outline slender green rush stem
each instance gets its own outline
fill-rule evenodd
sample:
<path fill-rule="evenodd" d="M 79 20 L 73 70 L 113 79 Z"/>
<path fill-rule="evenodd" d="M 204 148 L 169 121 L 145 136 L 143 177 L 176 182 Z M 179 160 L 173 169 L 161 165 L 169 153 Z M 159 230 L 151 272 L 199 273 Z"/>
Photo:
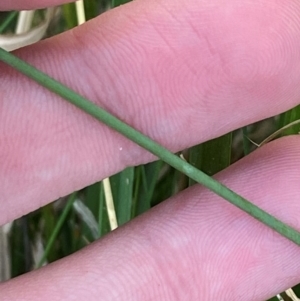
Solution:
<path fill-rule="evenodd" d="M 65 221 L 67 216 L 71 209 L 76 197 L 77 193 L 78 192 L 74 192 L 74 193 L 70 195 L 62 213 L 48 241 L 44 252 L 42 257 L 38 263 L 36 268 L 40 268 L 43 264 L 45 261 L 49 253 L 58 234 L 62 226 Z"/>
<path fill-rule="evenodd" d="M 300 232 L 287 225 L 234 192 L 225 186 L 202 172 L 169 151 L 151 139 L 110 114 L 90 101 L 79 95 L 73 91 L 15 56 L 0 48 L 0 60 L 11 66 L 51 91 L 60 96 L 79 108 L 112 128 L 125 136 L 147 150 L 160 158 L 173 167 L 217 194 L 263 223 L 300 246 Z"/>

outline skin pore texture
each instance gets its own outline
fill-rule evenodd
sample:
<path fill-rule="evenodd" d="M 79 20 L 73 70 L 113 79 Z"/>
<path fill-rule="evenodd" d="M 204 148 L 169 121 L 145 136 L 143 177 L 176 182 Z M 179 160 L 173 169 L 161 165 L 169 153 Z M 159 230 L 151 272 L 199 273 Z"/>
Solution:
<path fill-rule="evenodd" d="M 218 136 L 247 124 L 278 114 L 298 104 L 300 97 L 300 21 L 300 5 L 298 1 L 285 0 L 259 1 L 220 1 L 137 0 L 129 4 L 113 10 L 71 31 L 20 50 L 16 54 L 98 104 L 173 151 L 177 151 Z M 299 248 L 200 186 L 195 185 L 74 255 L 34 272 L 0 285 L 0 300 L 98 300 L 100 295 L 102 300 L 263 300 L 299 282 Z M 130 166 L 148 162 L 154 157 L 124 138 L 6 66 L 0 62 L 0 207 L 0 225 L 8 222 L 73 191 L 84 187 Z M 294 136 L 270 143 L 219 174 L 217 178 L 231 188 L 299 230 L 300 197 L 299 178 L 300 162 L 299 157 L 300 137 Z M 0 10 L 40 7 L 57 4 L 64 1 L 23 1 L 0 1 Z"/>

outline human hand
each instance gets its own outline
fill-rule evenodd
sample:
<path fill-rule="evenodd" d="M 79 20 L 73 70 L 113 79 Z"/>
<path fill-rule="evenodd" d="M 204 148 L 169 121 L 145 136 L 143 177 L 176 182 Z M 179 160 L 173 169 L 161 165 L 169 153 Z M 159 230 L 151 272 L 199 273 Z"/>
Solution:
<path fill-rule="evenodd" d="M 299 77 L 300 5 L 295 1 L 254 1 L 243 3 L 237 0 L 221 1 L 171 0 L 137 1 L 109 12 L 75 30 L 18 51 L 18 55 L 89 98 L 173 151 L 177 151 L 220 135 L 242 126 L 282 112 L 298 104 L 300 93 Z M 34 272 L 0 285 L 0 300 L 155 300 L 263 300 L 299 282 L 298 267 L 300 257 L 299 248 L 199 185 L 186 190 L 74 255 Z M 154 157 L 132 143 L 1 63 L 0 68 L 0 163 L 0 180 L 1 201 L 0 225 L 21 216 L 59 197 L 81 188 L 130 166 L 148 162 Z M 269 144 L 219 174 L 217 178 L 231 188 L 281 219 L 299 229 L 298 215 L 299 209 L 299 137 L 289 137 Z M 64 1 L 23 1 L 0 3 L 0 9 L 37 7 Z"/>

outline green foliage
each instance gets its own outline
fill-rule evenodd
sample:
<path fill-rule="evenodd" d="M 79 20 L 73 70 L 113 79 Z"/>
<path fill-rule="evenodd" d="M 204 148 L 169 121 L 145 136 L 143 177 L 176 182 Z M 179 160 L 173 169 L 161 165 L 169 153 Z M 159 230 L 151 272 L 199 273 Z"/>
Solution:
<path fill-rule="evenodd" d="M 124 224 L 132 219 L 132 213 L 133 207 L 132 209 L 133 198 L 134 176 L 134 167 L 130 167 L 119 173 L 115 175 L 110 178 L 114 201 L 116 212 L 118 223 L 119 226 Z"/>
<path fill-rule="evenodd" d="M 116 7 L 127 3 L 131 1 L 129 0 L 113 0 L 111 1 L 112 3 L 112 7 Z"/>
<path fill-rule="evenodd" d="M 189 153 L 189 162 L 194 166 L 198 168 L 207 174 L 211 176 L 224 169 L 229 166 L 231 161 L 232 137 L 232 132 L 223 136 L 190 148 Z M 195 184 L 195 180 L 194 182 L 191 178 L 189 182 L 190 185 Z"/>
<path fill-rule="evenodd" d="M 4 13 L 4 16 L 2 12 L 2 16 L 3 15 L 1 19 L 0 17 L 0 34 L 1 34 L 5 31 L 11 29 L 12 31 L 14 23 L 13 22 L 16 18 L 18 14 L 18 12 L 17 11 L 13 11 L 9 13 Z M 1 18 L 1 14 L 0 16 Z"/>
<path fill-rule="evenodd" d="M 279 129 L 297 120 L 300 120 L 300 106 L 298 106 L 282 114 L 281 115 L 279 119 Z M 297 134 L 300 132 L 300 124 L 296 124 L 296 125 L 290 127 L 285 130 L 284 131 L 281 135 L 282 136 Z"/>
<path fill-rule="evenodd" d="M 64 22 L 66 23 L 66 27 L 69 28 L 69 29 L 77 26 L 77 18 L 76 14 L 75 3 L 69 3 L 62 6 L 64 17 Z"/>

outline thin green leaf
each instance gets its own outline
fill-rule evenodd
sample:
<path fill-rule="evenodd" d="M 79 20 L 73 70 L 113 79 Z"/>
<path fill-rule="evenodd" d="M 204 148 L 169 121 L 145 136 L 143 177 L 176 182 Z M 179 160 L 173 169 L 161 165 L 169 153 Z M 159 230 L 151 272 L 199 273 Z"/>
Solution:
<path fill-rule="evenodd" d="M 137 196 L 137 202 L 135 214 L 136 215 L 142 214 L 151 208 L 151 201 L 153 197 L 156 184 L 158 180 L 159 173 L 161 169 L 163 163 L 160 159 L 158 161 L 150 163 L 146 165 L 140 166 L 142 184 Z"/>
<path fill-rule="evenodd" d="M 20 275 L 26 272 L 25 252 L 25 248 L 23 238 L 23 227 L 21 219 L 18 219 L 18 220 L 14 222 L 11 233 L 10 245 L 11 251 L 11 256 L 13 259 L 11 262 L 11 277 L 15 277 Z"/>
<path fill-rule="evenodd" d="M 118 221 L 118 225 L 120 226 L 127 222 L 131 219 L 132 206 L 133 200 L 133 194 L 134 172 L 134 167 L 130 167 L 111 177 L 110 176 L 110 181 L 112 189 L 113 197 L 116 210 L 117 219 Z"/>
<path fill-rule="evenodd" d="M 69 198 L 67 203 L 56 225 L 51 234 L 51 236 L 48 241 L 46 246 L 45 251 L 37 266 L 37 268 L 41 267 L 45 261 L 49 253 L 58 234 L 62 226 L 65 221 L 68 214 L 72 207 L 73 203 L 75 200 L 77 192 L 74 192 Z"/>
<path fill-rule="evenodd" d="M 246 156 L 247 155 L 251 152 L 251 143 L 248 137 L 249 137 L 248 128 L 247 126 L 246 126 L 242 128 L 243 142 L 244 155 Z"/>
<path fill-rule="evenodd" d="M 14 20 L 18 14 L 18 11 L 13 11 L 9 13 L 6 18 L 0 25 L 0 34 L 2 34 L 9 26 Z"/>
<path fill-rule="evenodd" d="M 84 3 L 86 19 L 89 20 L 97 16 L 98 15 L 97 2 L 94 0 L 87 0 L 89 1 L 84 1 Z"/>
<path fill-rule="evenodd" d="M 153 197 L 151 202 L 151 206 L 155 206 L 163 201 L 168 198 L 174 195 L 178 181 L 178 171 L 170 166 L 166 164 L 163 164 L 156 185 L 155 189 L 153 193 Z"/>
<path fill-rule="evenodd" d="M 77 19 L 76 12 L 75 3 L 67 3 L 69 4 L 64 4 L 62 7 L 62 9 L 67 28 L 69 29 L 73 28 L 77 26 Z"/>
<path fill-rule="evenodd" d="M 84 189 L 84 200 L 85 204 L 91 211 L 94 214 L 95 218 L 98 216 L 99 208 L 99 201 L 98 203 L 100 192 L 101 187 L 100 183 L 96 183 L 94 184 L 89 186 Z"/>
<path fill-rule="evenodd" d="M 189 151 L 189 162 L 194 166 L 201 170 L 206 174 L 211 176 L 224 169 L 230 165 L 231 158 L 231 154 L 232 134 L 230 133 L 217 138 L 193 147 Z M 194 180 L 190 179 L 189 184 L 190 186 L 196 183 Z"/>
<path fill-rule="evenodd" d="M 48 205 L 41 208 L 41 216 L 40 220 L 42 220 L 44 225 L 42 233 L 44 242 L 45 241 L 49 241 L 51 237 L 56 226 L 57 220 L 57 218 L 54 213 L 53 203 Z M 57 253 L 53 250 L 48 254 L 47 258 L 50 262 L 57 260 L 59 257 Z"/>
<path fill-rule="evenodd" d="M 300 105 L 282 114 L 281 115 L 279 121 L 279 129 L 297 120 L 300 120 Z M 299 133 L 300 127 L 299 125 L 295 125 L 295 126 L 290 127 L 283 131 L 285 132 L 280 135 L 283 136 L 290 135 Z"/>

